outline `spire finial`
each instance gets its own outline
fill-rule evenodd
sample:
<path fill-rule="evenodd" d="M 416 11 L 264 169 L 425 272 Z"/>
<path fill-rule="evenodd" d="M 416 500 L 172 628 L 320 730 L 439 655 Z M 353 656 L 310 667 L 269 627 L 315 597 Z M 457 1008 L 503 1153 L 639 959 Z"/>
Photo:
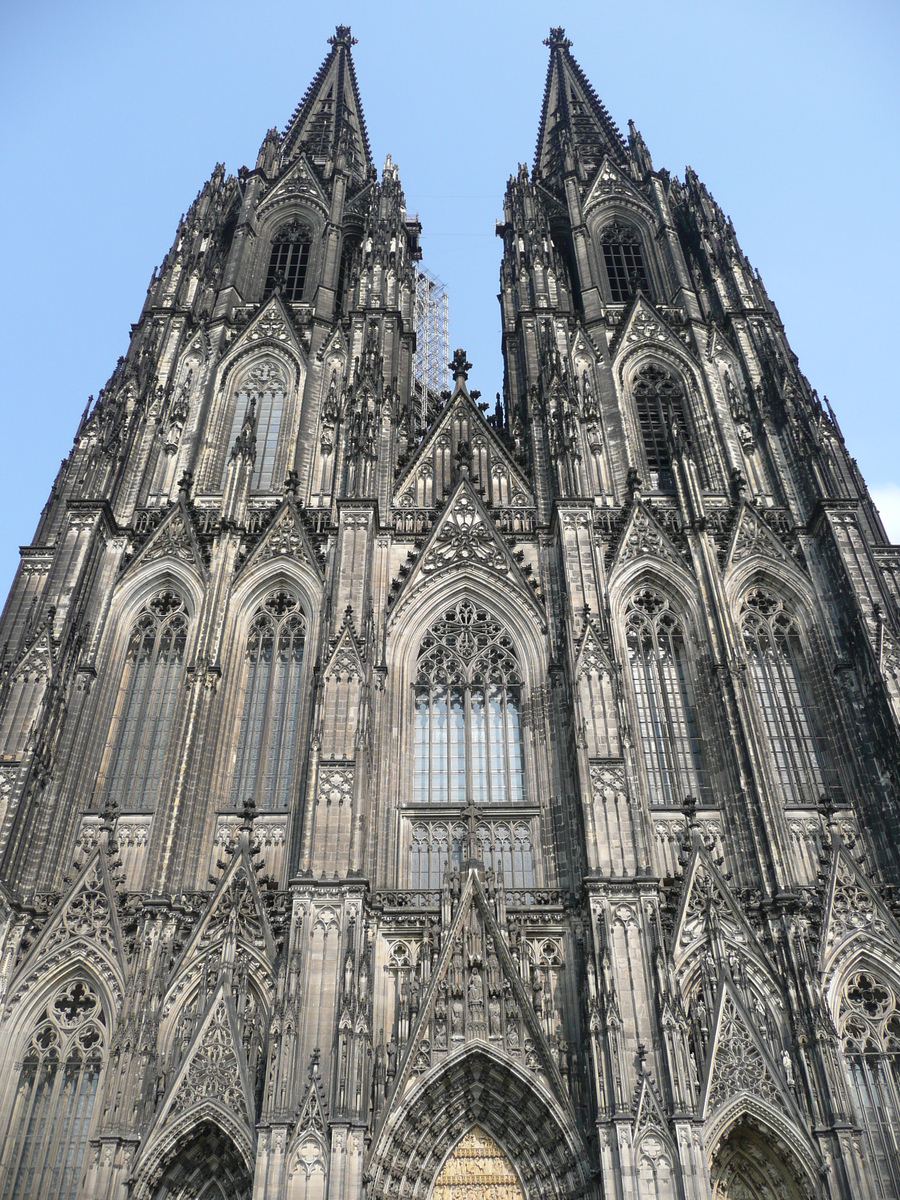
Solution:
<path fill-rule="evenodd" d="M 563 27 L 552 27 L 548 38 L 544 40 L 543 44 L 553 50 L 559 48 L 564 50 L 568 49 L 573 45 L 572 41 L 567 38 Z"/>
<path fill-rule="evenodd" d="M 467 380 L 469 371 L 473 365 L 467 359 L 465 351 L 460 348 L 455 351 L 452 360 L 449 365 L 451 371 L 455 382 L 459 383 Z"/>
<path fill-rule="evenodd" d="M 334 46 L 343 45 L 349 48 L 358 43 L 358 39 L 352 37 L 350 25 L 337 25 L 335 29 L 335 34 L 327 40 L 328 44 Z"/>

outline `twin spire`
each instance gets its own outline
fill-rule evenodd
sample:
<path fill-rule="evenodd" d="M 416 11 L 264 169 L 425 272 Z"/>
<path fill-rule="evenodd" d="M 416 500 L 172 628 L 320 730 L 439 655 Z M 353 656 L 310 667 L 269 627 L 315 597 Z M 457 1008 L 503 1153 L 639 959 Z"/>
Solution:
<path fill-rule="evenodd" d="M 544 44 L 551 49 L 534 165 L 534 177 L 555 190 L 561 190 L 565 175 L 576 169 L 586 181 L 596 171 L 606 153 L 623 168 L 628 163 L 625 143 L 618 129 L 570 51 L 572 44 L 562 28 L 553 28 Z M 344 169 L 361 183 L 370 175 L 373 163 L 351 52 L 358 39 L 353 38 L 349 26 L 339 24 L 329 42 L 331 49 L 290 120 L 282 138 L 282 163 L 304 151 L 313 162 L 323 166 L 343 158 Z"/>

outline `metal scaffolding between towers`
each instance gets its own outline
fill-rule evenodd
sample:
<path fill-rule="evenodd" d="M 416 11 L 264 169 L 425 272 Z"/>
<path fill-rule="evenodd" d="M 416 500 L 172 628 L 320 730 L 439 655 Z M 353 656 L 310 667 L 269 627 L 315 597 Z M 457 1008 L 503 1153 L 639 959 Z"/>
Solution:
<path fill-rule="evenodd" d="M 418 421 L 421 433 L 428 426 L 434 401 L 447 386 L 450 351 L 449 326 L 449 300 L 444 283 L 427 269 L 419 268 L 417 272 L 415 304 L 416 356 L 415 375 L 419 402 Z"/>

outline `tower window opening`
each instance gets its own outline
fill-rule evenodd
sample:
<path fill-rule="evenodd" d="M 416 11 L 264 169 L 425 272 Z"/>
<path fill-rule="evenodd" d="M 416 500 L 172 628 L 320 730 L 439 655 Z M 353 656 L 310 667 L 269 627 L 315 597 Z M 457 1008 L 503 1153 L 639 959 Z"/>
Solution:
<path fill-rule="evenodd" d="M 150 810 L 154 808 L 162 785 L 164 763 L 180 689 L 187 636 L 188 622 L 181 597 L 167 590 L 156 595 L 148 602 L 132 628 L 120 690 L 121 712 L 108 788 L 108 799 L 123 808 Z"/>
<path fill-rule="evenodd" d="M 687 440 L 688 432 L 681 387 L 674 377 L 658 366 L 650 363 L 639 372 L 634 388 L 635 411 L 646 460 L 650 489 L 657 491 L 673 491 L 675 486 L 670 447 L 670 431 L 676 430 Z"/>
<path fill-rule="evenodd" d="M 310 229 L 297 220 L 278 230 L 273 241 L 266 285 L 267 296 L 280 284 L 283 297 L 290 302 L 302 301 L 310 255 L 312 241 Z"/>
<path fill-rule="evenodd" d="M 822 762 L 804 696 L 803 680 L 804 658 L 796 622 L 780 599 L 755 588 L 745 598 L 741 611 L 741 629 L 750 669 L 750 678 L 771 751 L 776 782 L 787 803 L 816 803 L 825 790 Z"/>
<path fill-rule="evenodd" d="M 705 790 L 702 767 L 702 746 L 698 732 L 683 630 L 681 623 L 669 606 L 668 600 L 654 591 L 643 589 L 632 598 L 626 612 L 626 642 L 637 713 L 641 747 L 651 804 L 681 806 L 688 796 L 699 799 Z"/>
<path fill-rule="evenodd" d="M 260 607 L 252 621 L 245 649 L 246 668 L 243 706 L 231 796 L 232 803 L 236 808 L 251 796 L 259 809 L 278 809 L 290 807 L 301 703 L 301 685 L 306 627 L 296 596 L 281 590 L 270 595 Z"/>
<path fill-rule="evenodd" d="M 523 741 L 520 709 L 521 678 L 511 639 L 499 623 L 466 599 L 433 625 L 420 649 L 415 689 L 414 751 L 414 799 L 416 803 L 489 804 L 523 803 L 524 795 Z"/>
<path fill-rule="evenodd" d="M 639 289 L 645 294 L 649 295 L 648 279 L 643 259 L 641 243 L 637 234 L 631 227 L 614 222 L 602 231 L 600 238 L 610 290 L 610 298 L 613 303 L 625 303 Z"/>

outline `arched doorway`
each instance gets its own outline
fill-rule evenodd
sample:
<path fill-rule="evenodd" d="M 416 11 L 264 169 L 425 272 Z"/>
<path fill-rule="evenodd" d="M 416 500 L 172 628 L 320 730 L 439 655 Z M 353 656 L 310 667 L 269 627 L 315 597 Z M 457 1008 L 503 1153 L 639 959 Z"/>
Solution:
<path fill-rule="evenodd" d="M 163 1171 L 160 1181 L 152 1193 L 153 1200 L 250 1200 L 252 1189 L 252 1178 L 239 1152 L 230 1138 L 209 1120 L 191 1131 L 190 1136 L 180 1143 L 173 1157 Z"/>
<path fill-rule="evenodd" d="M 487 1196 L 492 1200 L 525 1200 L 522 1186 L 506 1154 L 484 1130 L 476 1126 L 464 1135 L 447 1157 L 434 1184 L 431 1200 L 483 1200 Z"/>
<path fill-rule="evenodd" d="M 750 1118 L 745 1117 L 730 1129 L 717 1148 L 711 1165 L 711 1179 L 715 1200 L 813 1200 L 814 1194 L 802 1170 L 778 1137 L 771 1130 L 762 1128 Z"/>

